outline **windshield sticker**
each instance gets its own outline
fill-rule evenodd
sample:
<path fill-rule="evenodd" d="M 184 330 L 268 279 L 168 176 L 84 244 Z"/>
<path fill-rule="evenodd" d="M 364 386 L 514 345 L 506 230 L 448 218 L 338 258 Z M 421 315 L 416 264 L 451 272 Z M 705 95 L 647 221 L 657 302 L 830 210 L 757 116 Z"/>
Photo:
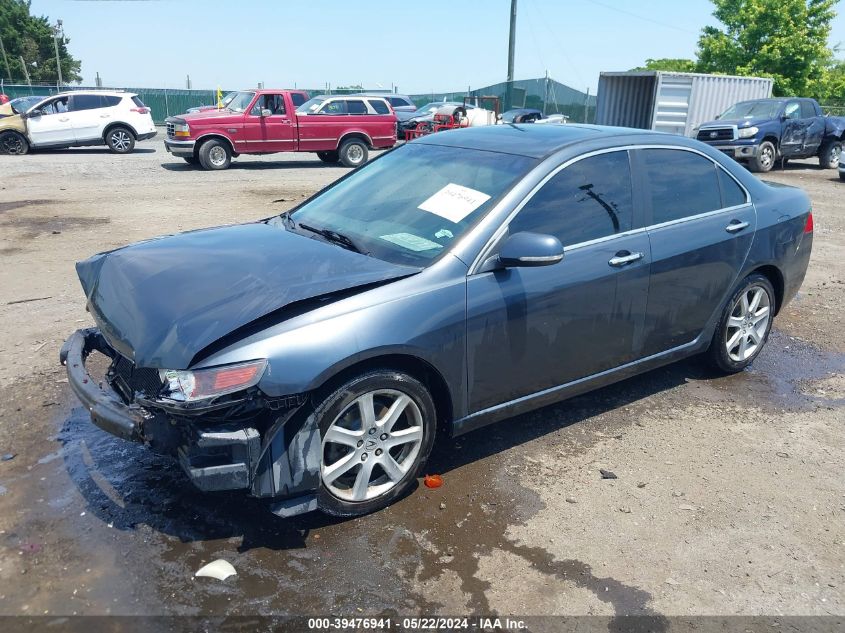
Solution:
<path fill-rule="evenodd" d="M 442 245 L 419 236 L 408 233 L 399 233 L 381 236 L 379 238 L 395 244 L 412 251 L 419 252 L 435 249 L 441 249 Z"/>
<path fill-rule="evenodd" d="M 492 197 L 482 192 L 455 184 L 449 183 L 417 207 L 420 209 L 438 215 L 456 224 L 460 222 L 471 213 Z"/>

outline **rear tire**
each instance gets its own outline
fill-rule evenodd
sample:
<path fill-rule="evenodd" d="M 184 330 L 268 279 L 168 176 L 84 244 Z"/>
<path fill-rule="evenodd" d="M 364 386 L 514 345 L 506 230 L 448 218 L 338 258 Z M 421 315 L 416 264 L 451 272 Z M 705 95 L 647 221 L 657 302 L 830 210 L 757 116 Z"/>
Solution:
<path fill-rule="evenodd" d="M 29 149 L 29 144 L 26 138 L 16 131 L 7 131 L 0 134 L 0 154 L 7 155 L 24 155 L 28 153 Z"/>
<path fill-rule="evenodd" d="M 105 137 L 106 144 L 113 153 L 120 154 L 127 154 L 132 152 L 135 146 L 136 139 L 132 131 L 123 126 L 116 126 L 109 129 Z"/>
<path fill-rule="evenodd" d="M 777 153 L 774 145 L 769 141 L 764 141 L 758 149 L 757 155 L 748 161 L 750 171 L 757 173 L 765 173 L 770 171 L 774 166 L 777 157 Z"/>
<path fill-rule="evenodd" d="M 837 140 L 830 140 L 822 143 L 819 153 L 819 163 L 822 168 L 827 169 L 837 168 L 842 151 L 842 142 Z"/>
<path fill-rule="evenodd" d="M 410 490 L 430 453 L 435 439 L 437 416 L 434 402 L 425 387 L 413 377 L 399 371 L 384 369 L 370 371 L 349 380 L 322 400 L 306 423 L 318 423 L 321 437 L 320 464 L 320 484 L 318 492 L 318 507 L 327 514 L 345 517 L 368 514 L 388 506 Z"/>
<path fill-rule="evenodd" d="M 706 360 L 717 371 L 728 374 L 736 373 L 743 370 L 755 360 L 767 341 L 772 325 L 774 314 L 777 308 L 773 286 L 765 276 L 755 273 L 742 280 L 728 300 L 720 316 L 719 322 L 706 355 Z"/>
<path fill-rule="evenodd" d="M 231 163 L 231 151 L 226 143 L 217 139 L 212 138 L 203 143 L 200 148 L 198 154 L 199 162 L 203 169 L 208 170 L 220 170 L 227 169 Z"/>
<path fill-rule="evenodd" d="M 322 151 L 317 153 L 318 158 L 323 162 L 328 163 L 337 163 L 340 159 L 338 151 Z"/>
<path fill-rule="evenodd" d="M 339 149 L 339 158 L 341 163 L 346 167 L 355 168 L 359 167 L 367 162 L 368 158 L 368 149 L 366 143 L 359 139 L 350 139 L 343 142 Z"/>

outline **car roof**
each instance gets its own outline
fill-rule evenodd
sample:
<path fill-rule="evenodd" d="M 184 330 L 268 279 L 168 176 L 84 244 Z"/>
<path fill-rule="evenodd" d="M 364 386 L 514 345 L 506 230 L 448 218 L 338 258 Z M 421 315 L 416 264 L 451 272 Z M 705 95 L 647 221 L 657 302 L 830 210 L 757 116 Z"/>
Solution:
<path fill-rule="evenodd" d="M 412 143 L 447 146 L 521 155 L 532 158 L 544 158 L 568 146 L 584 142 L 613 138 L 625 143 L 653 143 L 677 145 L 687 147 L 694 145 L 693 141 L 680 136 L 647 130 L 629 128 L 589 125 L 569 124 L 563 125 L 506 124 L 499 125 L 472 127 L 427 135 L 413 141 Z"/>
<path fill-rule="evenodd" d="M 93 95 L 116 96 L 124 97 L 125 96 L 137 96 L 137 93 L 113 90 L 75 90 L 71 91 L 67 91 L 45 97 L 45 99 L 52 97 L 62 97 L 76 95 Z"/>

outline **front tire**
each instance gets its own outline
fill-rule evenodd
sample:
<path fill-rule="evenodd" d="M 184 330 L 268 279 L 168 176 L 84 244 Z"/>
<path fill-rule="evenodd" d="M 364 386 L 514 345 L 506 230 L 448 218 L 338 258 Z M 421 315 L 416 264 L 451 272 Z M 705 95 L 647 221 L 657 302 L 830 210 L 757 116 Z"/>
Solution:
<path fill-rule="evenodd" d="M 319 426 L 321 437 L 320 485 L 318 493 L 318 507 L 327 514 L 345 517 L 363 515 L 382 509 L 397 500 L 413 486 L 433 446 L 436 430 L 437 414 L 431 395 L 419 381 L 405 373 L 391 370 L 373 370 L 348 381 L 321 401 L 312 414 Z"/>
<path fill-rule="evenodd" d="M 837 168 L 842 151 L 842 145 L 841 141 L 835 140 L 830 140 L 823 143 L 819 152 L 819 163 L 822 168 L 827 169 Z"/>
<path fill-rule="evenodd" d="M 127 154 L 132 152 L 135 146 L 136 139 L 132 131 L 123 126 L 115 126 L 106 133 L 105 141 L 111 152 L 118 154 Z"/>
<path fill-rule="evenodd" d="M 7 155 L 24 155 L 28 153 L 29 149 L 29 144 L 26 138 L 16 131 L 7 131 L 0 134 L 0 154 Z"/>
<path fill-rule="evenodd" d="M 706 357 L 713 368 L 724 373 L 732 374 L 743 370 L 755 360 L 767 341 L 771 328 L 776 307 L 776 301 L 773 286 L 765 276 L 755 273 L 742 280 L 727 302 L 720 316 L 719 324 L 715 331 Z"/>
<path fill-rule="evenodd" d="M 752 172 L 761 173 L 769 172 L 774 166 L 777 155 L 775 147 L 770 141 L 764 141 L 760 146 L 756 155 L 749 162 L 749 167 Z"/>
<path fill-rule="evenodd" d="M 368 148 L 365 142 L 359 139 L 350 139 L 343 142 L 339 149 L 339 155 L 340 161 L 345 167 L 355 168 L 359 167 L 367 162 L 368 158 Z"/>
<path fill-rule="evenodd" d="M 223 170 L 228 168 L 231 163 L 231 152 L 227 144 L 217 139 L 212 138 L 202 144 L 199 150 L 198 157 L 200 165 L 206 170 Z"/>

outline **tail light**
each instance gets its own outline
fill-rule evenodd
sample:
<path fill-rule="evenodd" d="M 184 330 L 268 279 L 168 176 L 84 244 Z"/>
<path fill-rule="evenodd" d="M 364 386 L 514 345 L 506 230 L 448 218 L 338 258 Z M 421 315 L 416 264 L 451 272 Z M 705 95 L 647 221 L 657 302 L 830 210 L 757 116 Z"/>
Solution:
<path fill-rule="evenodd" d="M 140 114 L 146 114 L 150 113 L 150 109 L 147 107 L 140 107 L 136 108 L 132 108 L 131 111 Z"/>
<path fill-rule="evenodd" d="M 814 226 L 812 210 L 808 215 L 805 225 L 804 230 L 804 234 L 813 232 Z"/>

